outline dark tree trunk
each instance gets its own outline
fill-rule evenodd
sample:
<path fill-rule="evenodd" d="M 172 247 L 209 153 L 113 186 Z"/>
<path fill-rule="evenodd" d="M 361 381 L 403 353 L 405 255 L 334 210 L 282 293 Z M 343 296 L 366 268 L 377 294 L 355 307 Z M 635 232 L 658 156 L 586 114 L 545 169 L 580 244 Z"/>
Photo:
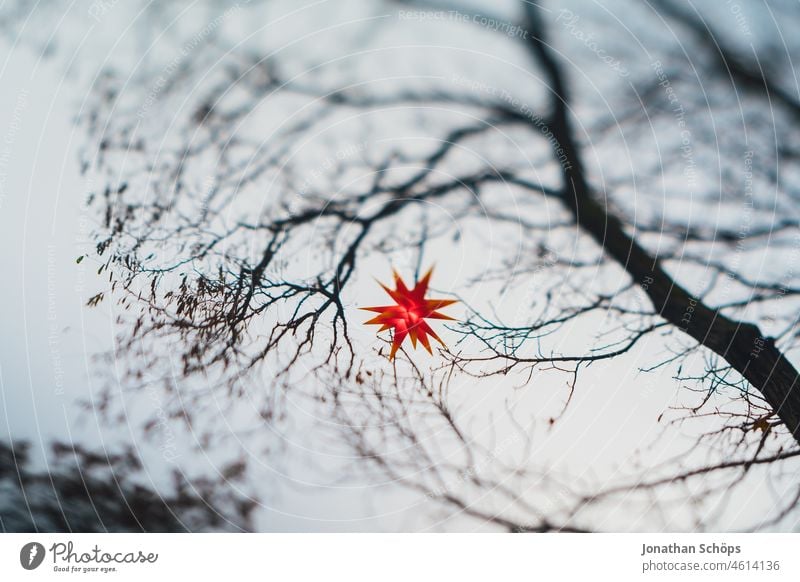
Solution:
<path fill-rule="evenodd" d="M 796 369 L 775 346 L 771 339 L 764 337 L 756 325 L 731 319 L 692 296 L 664 271 L 658 259 L 652 256 L 626 233 L 620 220 L 606 211 L 605 207 L 592 196 L 573 137 L 568 116 L 568 95 L 560 69 L 543 35 L 544 31 L 536 7 L 527 3 L 527 22 L 530 32 L 528 48 L 545 71 L 553 93 L 551 117 L 549 127 L 561 152 L 564 184 L 562 199 L 574 216 L 576 223 L 600 245 L 606 253 L 622 266 L 645 291 L 654 307 L 663 318 L 724 359 L 759 391 L 800 444 L 800 378 Z"/>

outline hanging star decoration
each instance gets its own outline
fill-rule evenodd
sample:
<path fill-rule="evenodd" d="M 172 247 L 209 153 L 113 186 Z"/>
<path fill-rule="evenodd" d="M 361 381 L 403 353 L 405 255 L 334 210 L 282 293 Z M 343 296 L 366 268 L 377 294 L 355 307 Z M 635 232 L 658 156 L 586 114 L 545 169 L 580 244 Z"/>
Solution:
<path fill-rule="evenodd" d="M 455 320 L 453 318 L 438 312 L 438 309 L 457 303 L 457 300 L 439 299 L 425 299 L 433 269 L 432 267 L 421 280 L 417 281 L 413 289 L 409 289 L 397 272 L 393 271 L 394 275 L 395 289 L 391 289 L 379 282 L 381 286 L 395 302 L 394 305 L 360 308 L 366 310 L 380 314 L 364 323 L 366 324 L 381 325 L 380 331 L 392 329 L 394 333 L 390 355 L 390 360 L 394 359 L 396 353 L 406 337 L 410 336 L 414 349 L 418 341 L 432 354 L 428 335 L 446 347 L 444 343 L 424 319 Z"/>

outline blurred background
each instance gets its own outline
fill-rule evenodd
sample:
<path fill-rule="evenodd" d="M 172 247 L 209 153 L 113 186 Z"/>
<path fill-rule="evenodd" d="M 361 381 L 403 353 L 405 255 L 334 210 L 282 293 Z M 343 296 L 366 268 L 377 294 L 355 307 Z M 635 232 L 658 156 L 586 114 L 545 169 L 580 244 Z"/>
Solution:
<path fill-rule="evenodd" d="M 0 274 L 0 531 L 798 531 L 800 407 L 798 366 L 800 86 L 796 75 L 798 6 L 790 1 L 732 0 L 703 6 L 681 0 L 532 2 L 95 2 L 0 3 Z M 376 332 L 362 307 L 388 304 L 394 269 L 411 285 L 433 265 L 429 296 L 459 301 L 444 311 L 456 320 L 430 322 L 442 341 L 429 353 L 407 340 L 391 360 L 392 331 Z"/>

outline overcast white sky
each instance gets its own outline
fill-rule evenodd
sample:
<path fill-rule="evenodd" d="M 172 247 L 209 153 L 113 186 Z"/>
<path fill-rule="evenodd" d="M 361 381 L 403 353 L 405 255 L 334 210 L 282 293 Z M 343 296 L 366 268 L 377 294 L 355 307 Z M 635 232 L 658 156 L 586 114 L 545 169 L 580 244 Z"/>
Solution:
<path fill-rule="evenodd" d="M 0 436 L 28 440 L 41 452 L 52 439 L 73 440 L 100 447 L 135 442 L 145 460 L 146 480 L 161 486 L 174 466 L 194 475 L 217 471 L 221 463 L 244 452 L 253 457 L 252 472 L 242 491 L 256 491 L 264 504 L 257 517 L 258 527 L 265 530 L 363 530 L 476 529 L 482 525 L 466 518 L 437 524 L 432 503 L 397 486 L 379 485 L 367 476 L 352 474 L 346 451 L 328 441 L 328 432 L 318 429 L 317 412 L 302 400 L 290 401 L 289 418 L 280 435 L 265 426 L 259 434 L 237 434 L 238 427 L 253 426 L 254 412 L 245 404 L 228 419 L 233 440 L 204 455 L 192 451 L 193 436 L 176 425 L 178 459 L 168 464 L 160 453 L 158 438 L 145 442 L 138 431 L 139 421 L 159 407 L 158 397 L 146 393 L 120 398 L 128 407 L 128 422 L 105 424 L 78 406 L 80 400 L 91 400 L 109 370 L 96 356 L 114 348 L 113 308 L 86 309 L 85 300 L 107 285 L 91 258 L 76 265 L 76 258 L 86 252 L 96 217 L 84 205 L 93 185 L 80 175 L 79 159 L 87 138 L 76 123 L 98 73 L 109 68 L 131 78 L 128 92 L 146 94 L 146 88 L 136 86 L 136 69 L 149 59 L 171 60 L 145 48 L 157 43 L 162 31 L 188 39 L 216 14 L 199 3 L 185 3 L 163 13 L 183 15 L 173 28 L 125 3 L 106 2 L 107 10 L 92 15 L 86 5 L 36 8 L 29 22 L 18 22 L 14 35 L 0 35 L 0 139 L 0 199 L 0 271 L 3 275 L 0 308 Z M 653 449 L 647 448 L 663 428 L 655 419 L 676 400 L 675 383 L 671 378 L 637 373 L 664 346 L 656 335 L 623 357 L 588 368 L 566 415 L 552 430 L 536 429 L 535 461 L 558 472 L 603 480 L 629 470 L 645 449 L 650 463 L 683 450 L 692 429 L 673 431 Z M 218 29 L 226 41 L 250 37 L 247 43 L 259 48 L 261 35 L 285 36 L 287 45 L 328 23 L 335 13 L 339 18 L 372 17 L 381 13 L 352 2 L 304 10 L 270 25 L 296 5 L 287 2 L 268 9 L 244 7 Z M 524 394 L 511 389 L 518 377 L 479 381 L 463 376 L 451 389 L 478 424 L 485 421 L 489 410 L 501 411 L 507 398 L 517 402 L 520 411 L 545 419 L 564 403 L 564 378 L 540 374 Z M 435 286 L 448 287 L 448 283 L 491 261 L 491 231 L 482 231 L 486 238 L 437 243 L 428 250 L 437 265 Z M 753 486 L 718 523 L 725 529 L 749 524 L 771 506 L 765 484 Z M 352 306 L 383 303 L 382 291 L 365 277 L 348 300 Z M 369 42 L 385 47 L 406 38 L 418 39 L 420 33 L 391 26 L 385 36 Z M 600 529 L 632 527 L 629 514 L 613 512 L 596 520 Z M 372 256 L 359 267 L 384 279 L 389 278 L 386 258 Z M 448 30 L 447 44 L 460 45 L 471 38 L 472 28 Z M 318 36 L 299 47 L 311 53 L 337 50 Z M 369 351 L 374 330 L 355 325 L 355 341 Z M 262 447 L 282 443 L 289 448 L 281 459 L 261 456 Z M 512 64 L 520 56 L 500 43 L 495 54 Z M 569 330 L 577 338 L 592 332 L 590 324 Z M 503 83 L 503 70 L 493 84 Z"/>

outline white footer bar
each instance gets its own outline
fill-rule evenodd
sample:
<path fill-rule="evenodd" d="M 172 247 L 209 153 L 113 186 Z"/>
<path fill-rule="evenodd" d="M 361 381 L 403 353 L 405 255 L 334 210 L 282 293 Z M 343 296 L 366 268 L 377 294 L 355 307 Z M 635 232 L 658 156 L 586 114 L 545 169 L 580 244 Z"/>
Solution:
<path fill-rule="evenodd" d="M 0 539 L 0 580 L 162 580 L 188 576 L 204 580 L 280 580 L 387 581 L 554 580 L 603 579 L 626 580 L 800 580 L 800 534 L 359 534 L 1 534 Z"/>

